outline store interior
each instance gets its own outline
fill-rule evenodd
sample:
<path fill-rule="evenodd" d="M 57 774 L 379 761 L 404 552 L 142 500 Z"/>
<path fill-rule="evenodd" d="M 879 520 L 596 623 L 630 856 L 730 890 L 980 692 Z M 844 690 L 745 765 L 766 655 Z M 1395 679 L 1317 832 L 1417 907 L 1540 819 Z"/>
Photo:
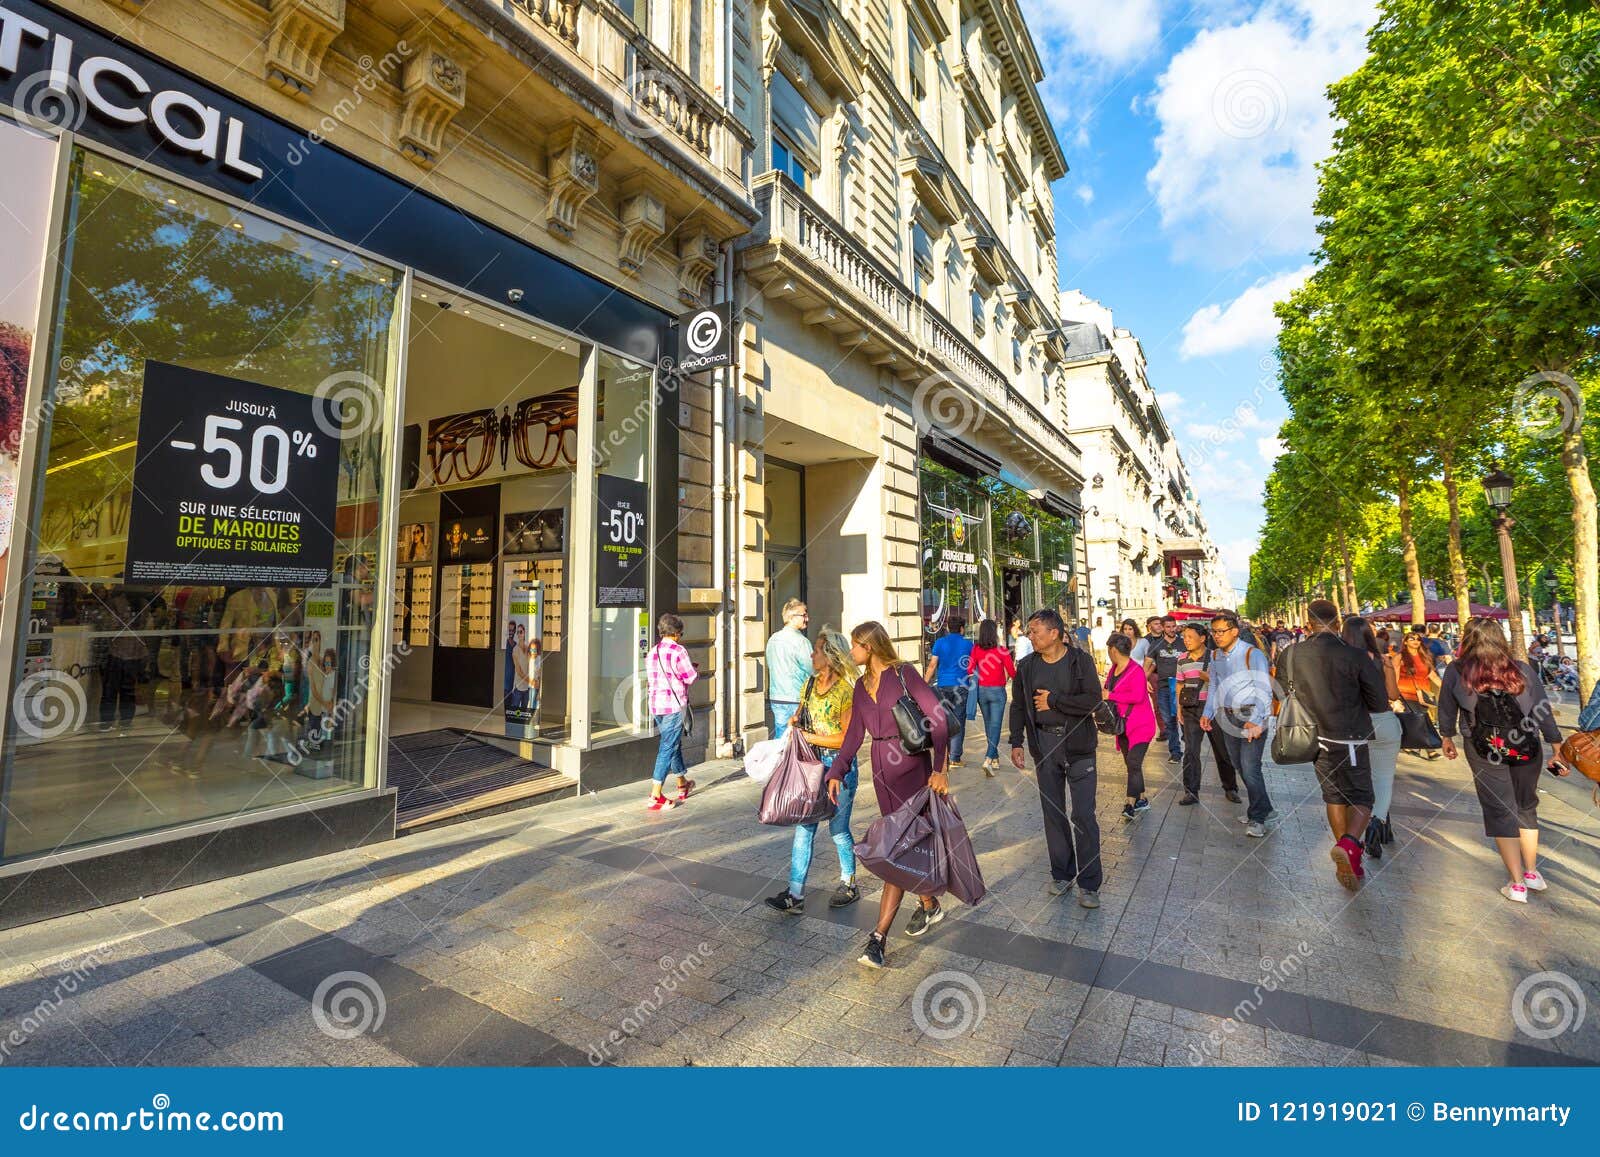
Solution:
<path fill-rule="evenodd" d="M 390 734 L 399 736 L 450 727 L 492 740 L 507 737 L 507 704 L 527 711 L 523 737 L 558 743 L 570 734 L 563 593 L 570 560 L 570 514 L 576 456 L 581 347 L 576 340 L 474 301 L 422 284 L 414 291 L 409 345 L 392 637 L 398 662 L 391 675 Z M 537 582 L 540 626 L 532 638 L 508 613 L 514 587 Z"/>

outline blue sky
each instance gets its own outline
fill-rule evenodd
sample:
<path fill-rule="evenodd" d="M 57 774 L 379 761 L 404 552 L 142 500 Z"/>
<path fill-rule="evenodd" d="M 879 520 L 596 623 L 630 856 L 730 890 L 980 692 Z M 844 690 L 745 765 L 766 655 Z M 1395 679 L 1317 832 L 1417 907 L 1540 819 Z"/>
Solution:
<path fill-rule="evenodd" d="M 1150 379 L 1179 438 L 1212 532 L 1235 586 L 1243 587 L 1261 518 L 1260 489 L 1278 449 L 1276 434 L 1287 409 L 1275 385 L 1273 301 L 1287 295 L 1306 274 L 1316 239 L 1312 209 L 1317 163 L 1330 150 L 1332 130 L 1325 87 L 1360 64 L 1375 4 L 1361 0 L 1020 0 L 1048 73 L 1042 88 L 1072 171 L 1055 188 L 1061 285 L 1101 300 L 1144 344 Z"/>

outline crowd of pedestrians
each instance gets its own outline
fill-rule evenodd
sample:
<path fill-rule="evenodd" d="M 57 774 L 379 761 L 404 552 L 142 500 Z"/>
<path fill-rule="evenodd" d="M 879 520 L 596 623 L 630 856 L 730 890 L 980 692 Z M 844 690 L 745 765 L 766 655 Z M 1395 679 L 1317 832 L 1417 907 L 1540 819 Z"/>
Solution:
<path fill-rule="evenodd" d="M 851 821 L 863 747 L 868 749 L 879 812 L 887 816 L 925 788 L 943 795 L 962 760 L 968 722 L 983 718 L 983 776 L 999 773 L 1002 723 L 1009 722 L 1009 762 L 1020 773 L 1033 765 L 1053 897 L 1076 892 L 1080 906 L 1097 909 L 1104 876 L 1096 801 L 1100 737 L 1111 737 L 1126 776 L 1121 821 L 1135 824 L 1150 807 L 1144 765 L 1151 746 L 1165 744 L 1171 761 L 1181 765 L 1181 807 L 1200 803 L 1207 749 L 1225 801 L 1243 806 L 1244 835 L 1264 840 L 1277 819 L 1264 768 L 1274 717 L 1291 699 L 1316 736 L 1305 752 L 1323 801 L 1336 880 L 1353 890 L 1396 838 L 1390 816 L 1401 749 L 1434 758 L 1466 758 L 1484 820 L 1509 875 L 1500 893 L 1517 904 L 1548 886 L 1538 870 L 1537 787 L 1541 770 L 1564 777 L 1569 768 L 1540 745 L 1562 740 L 1540 674 L 1528 663 L 1514 661 L 1500 624 L 1484 618 L 1468 621 L 1458 649 L 1436 629 L 1413 628 L 1397 637 L 1323 599 L 1310 602 L 1301 628 L 1280 620 L 1256 630 L 1231 610 L 1180 623 L 1173 615 L 1121 621 L 1103 641 L 1104 669 L 1097 664 L 1089 633 L 1047 608 L 1002 624 L 985 618 L 970 640 L 967 621 L 953 614 L 930 646 L 923 668 L 901 658 L 882 623 L 863 622 L 847 637 L 826 626 L 811 641 L 807 607 L 792 599 L 766 649 L 773 737 L 796 727 L 821 761 L 836 811 L 828 823 L 841 874 L 828 903 L 839 908 L 860 899 Z M 697 673 L 680 644 L 681 620 L 664 614 L 650 658 L 650 703 L 661 737 L 650 808 L 672 808 L 693 790 L 682 761 L 687 692 Z M 818 823 L 794 830 L 788 887 L 765 902 L 780 913 L 802 911 Z M 905 891 L 886 882 L 862 963 L 879 968 Z M 921 936 L 944 918 L 938 899 L 921 896 L 905 932 Z M 911 750 L 896 714 L 910 704 L 927 720 L 924 750 Z M 1578 724 L 1600 727 L 1599 693 Z M 666 796 L 664 779 L 678 773 L 677 798 Z"/>

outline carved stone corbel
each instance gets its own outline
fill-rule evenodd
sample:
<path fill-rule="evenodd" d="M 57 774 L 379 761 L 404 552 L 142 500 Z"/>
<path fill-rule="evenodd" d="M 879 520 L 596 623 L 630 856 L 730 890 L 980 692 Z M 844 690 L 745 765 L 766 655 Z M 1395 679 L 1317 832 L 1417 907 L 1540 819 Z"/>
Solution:
<path fill-rule="evenodd" d="M 423 168 L 432 169 L 439 160 L 447 126 L 466 105 L 466 62 L 425 29 L 413 27 L 401 40 L 413 50 L 402 70 L 402 116 L 399 145 L 402 154 Z"/>
<path fill-rule="evenodd" d="M 680 301 L 689 306 L 705 304 L 709 299 L 710 288 L 720 254 L 720 241 L 708 230 L 701 218 L 690 218 L 680 226 L 678 244 L 678 294 Z"/>
<path fill-rule="evenodd" d="M 569 241 L 575 235 L 580 208 L 599 190 L 599 162 L 607 150 L 599 138 L 585 126 L 572 123 L 551 138 L 549 157 L 550 184 L 545 222 L 549 231 Z"/>
<path fill-rule="evenodd" d="M 271 0 L 271 25 L 266 48 L 266 78 L 271 85 L 296 100 L 307 101 L 319 79 L 323 60 L 334 39 L 345 29 L 346 0 Z"/>
<path fill-rule="evenodd" d="M 761 65 L 763 84 L 769 84 L 783 48 L 782 33 L 772 5 L 778 0 L 770 0 L 763 9 L 761 23 Z"/>
<path fill-rule="evenodd" d="M 666 232 L 666 213 L 664 201 L 648 183 L 636 180 L 624 186 L 621 216 L 623 234 L 618 266 L 624 274 L 635 277 L 640 273 L 651 250 Z"/>

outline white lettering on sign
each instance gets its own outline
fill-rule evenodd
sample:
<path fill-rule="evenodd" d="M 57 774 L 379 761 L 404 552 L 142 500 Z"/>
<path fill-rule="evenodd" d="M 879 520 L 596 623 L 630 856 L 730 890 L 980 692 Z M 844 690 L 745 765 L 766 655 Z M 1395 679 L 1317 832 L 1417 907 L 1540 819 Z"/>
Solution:
<path fill-rule="evenodd" d="M 946 549 L 941 553 L 937 566 L 937 571 L 944 573 L 976 575 L 978 571 L 976 556 L 969 552 Z"/>
<path fill-rule="evenodd" d="M 0 5 L 0 72 L 10 76 L 19 70 L 24 40 L 50 46 L 49 88 L 70 97 L 75 83 L 88 107 L 97 117 L 119 125 L 148 124 L 156 136 L 175 149 L 219 163 L 223 169 L 253 181 L 263 177 L 263 170 L 243 157 L 243 122 L 181 90 L 167 89 L 157 92 L 134 66 L 107 56 L 90 56 L 81 62 L 73 75 L 73 40 Z"/>

